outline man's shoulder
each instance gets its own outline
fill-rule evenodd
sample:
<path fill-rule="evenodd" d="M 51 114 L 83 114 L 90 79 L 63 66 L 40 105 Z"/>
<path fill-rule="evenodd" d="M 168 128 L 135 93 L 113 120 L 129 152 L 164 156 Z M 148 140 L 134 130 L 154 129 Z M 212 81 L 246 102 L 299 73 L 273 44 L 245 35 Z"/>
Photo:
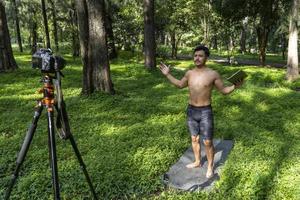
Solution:
<path fill-rule="evenodd" d="M 185 74 L 187 76 L 192 73 L 193 73 L 193 69 L 190 69 L 186 71 Z"/>
<path fill-rule="evenodd" d="M 207 73 L 210 73 L 212 75 L 218 76 L 219 74 L 217 71 L 210 68 L 207 68 Z"/>

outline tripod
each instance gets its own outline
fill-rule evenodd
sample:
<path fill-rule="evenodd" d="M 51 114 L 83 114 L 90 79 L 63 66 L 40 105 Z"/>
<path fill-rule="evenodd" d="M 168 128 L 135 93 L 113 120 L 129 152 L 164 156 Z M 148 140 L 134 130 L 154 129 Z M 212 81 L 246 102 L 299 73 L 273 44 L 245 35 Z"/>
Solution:
<path fill-rule="evenodd" d="M 61 138 L 65 139 L 65 140 L 69 139 L 79 162 L 81 168 L 84 174 L 89 187 L 94 199 L 98 199 L 97 198 L 95 191 L 85 165 L 78 149 L 75 141 L 71 133 L 65 104 L 63 99 L 61 87 L 61 82 L 60 82 L 62 73 L 60 71 L 56 71 L 54 76 L 47 74 L 42 78 L 43 86 L 39 92 L 43 94 L 43 98 L 38 101 L 35 113 L 31 124 L 27 132 L 20 151 L 18 155 L 16 163 L 16 167 L 11 179 L 10 183 L 5 196 L 5 200 L 8 200 L 19 173 L 20 168 L 25 158 L 27 153 L 36 129 L 38 121 L 44 107 L 45 107 L 47 111 L 48 131 L 48 140 L 49 154 L 50 164 L 52 176 L 52 182 L 54 193 L 54 200 L 60 200 L 60 196 L 58 176 L 57 160 L 56 151 L 55 135 L 54 130 L 54 109 L 56 109 L 58 113 L 57 118 L 56 127 Z M 57 99 L 54 98 L 54 90 L 58 91 L 57 92 Z"/>

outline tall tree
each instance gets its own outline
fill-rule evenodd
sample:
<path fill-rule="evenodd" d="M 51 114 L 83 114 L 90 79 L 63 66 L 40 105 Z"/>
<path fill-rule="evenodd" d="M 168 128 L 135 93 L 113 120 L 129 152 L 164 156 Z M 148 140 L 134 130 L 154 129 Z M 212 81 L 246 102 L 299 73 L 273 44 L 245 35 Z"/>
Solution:
<path fill-rule="evenodd" d="M 298 34 L 297 23 L 300 19 L 298 15 L 299 7 L 300 5 L 299 0 L 293 0 L 293 4 L 292 4 L 290 17 L 289 22 L 289 36 L 288 49 L 287 68 L 287 78 L 289 81 L 293 81 L 299 77 L 298 58 Z"/>
<path fill-rule="evenodd" d="M 246 37 L 248 18 L 245 18 L 242 22 L 241 32 L 240 41 L 240 52 L 244 54 L 246 51 Z"/>
<path fill-rule="evenodd" d="M 18 7 L 16 3 L 16 0 L 11 1 L 13 2 L 14 8 L 14 13 L 16 28 L 17 36 L 18 44 L 20 52 L 23 52 L 22 42 L 21 38 L 20 29 L 19 20 L 19 16 Z"/>
<path fill-rule="evenodd" d="M 73 57 L 76 57 L 80 55 L 80 45 L 78 37 L 78 22 L 77 18 L 75 2 L 72 2 L 71 5 L 71 9 L 69 11 L 70 21 L 72 40 L 72 48 L 73 54 L 72 52 Z"/>
<path fill-rule="evenodd" d="M 18 67 L 14 58 L 11 46 L 9 30 L 8 29 L 6 16 L 5 9 L 4 0 L 0 0 L 0 71 L 14 70 L 18 68 Z"/>
<path fill-rule="evenodd" d="M 56 4 L 55 0 L 49 0 L 49 1 L 51 5 L 52 14 L 53 26 L 53 32 L 54 40 L 56 51 L 59 51 L 58 37 L 57 28 L 57 20 L 56 13 L 55 2 Z"/>
<path fill-rule="evenodd" d="M 145 67 L 148 69 L 154 69 L 156 65 L 155 53 L 156 51 L 155 35 L 154 16 L 154 0 L 144 0 L 144 40 L 145 60 Z"/>
<path fill-rule="evenodd" d="M 81 50 L 81 54 L 83 65 L 83 83 L 82 92 L 84 95 L 88 95 L 96 91 L 103 91 L 107 93 L 113 94 L 115 93 L 111 79 L 107 45 L 105 25 L 104 26 L 105 18 L 105 7 L 104 0 L 76 0 L 76 5 L 78 18 L 79 32 Z"/>
<path fill-rule="evenodd" d="M 48 20 L 46 10 L 45 0 L 41 0 L 42 10 L 43 19 L 45 31 L 46 37 L 46 44 L 47 48 L 51 48 L 50 41 L 49 31 L 48 24 Z"/>
<path fill-rule="evenodd" d="M 106 0 L 105 2 L 106 8 L 106 12 L 105 24 L 107 35 L 108 42 L 109 58 L 112 59 L 117 57 L 117 53 L 115 45 L 115 41 L 114 36 L 112 24 L 111 9 L 111 4 L 110 0 Z"/>
<path fill-rule="evenodd" d="M 33 8 L 32 11 L 32 13 L 33 17 L 30 23 L 30 27 L 31 41 L 31 52 L 32 54 L 36 52 L 37 50 L 37 25 L 36 12 Z"/>

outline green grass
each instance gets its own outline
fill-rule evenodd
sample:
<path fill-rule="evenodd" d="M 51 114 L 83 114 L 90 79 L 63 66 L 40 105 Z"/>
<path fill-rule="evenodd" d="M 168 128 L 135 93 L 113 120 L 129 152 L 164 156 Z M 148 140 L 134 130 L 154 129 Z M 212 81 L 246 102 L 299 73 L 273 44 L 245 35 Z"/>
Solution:
<path fill-rule="evenodd" d="M 211 192 L 188 193 L 165 189 L 161 182 L 161 177 L 179 158 L 190 145 L 189 135 L 185 123 L 185 111 L 188 99 L 187 89 L 179 90 L 174 87 L 157 71 L 151 72 L 144 70 L 140 57 L 134 57 L 127 53 L 121 53 L 121 58 L 111 61 L 112 77 L 117 94 L 113 96 L 99 93 L 86 97 L 80 95 L 82 72 L 80 59 L 73 60 L 69 54 L 65 56 L 69 64 L 63 71 L 65 78 L 61 81 L 70 121 L 72 131 L 100 199 L 277 199 L 300 199 L 300 193 L 300 114 L 299 93 L 289 89 L 300 85 L 299 81 L 291 84 L 284 81 L 285 71 L 280 69 L 269 69 L 250 66 L 232 67 L 209 62 L 208 65 L 219 72 L 224 78 L 241 68 L 249 74 L 248 79 L 243 87 L 227 97 L 213 91 L 213 105 L 215 117 L 215 138 L 233 139 L 235 144 L 222 170 L 221 178 Z M 16 155 L 19 150 L 33 116 L 35 100 L 42 96 L 35 92 L 43 85 L 39 82 L 41 75 L 38 70 L 31 69 L 29 56 L 25 54 L 15 54 L 20 67 L 16 72 L 0 74 L 0 195 L 3 195 L 15 166 Z M 12 192 L 11 199 L 53 199 L 47 142 L 47 126 L 45 112 L 41 117 L 32 143 L 21 170 L 19 178 Z M 57 138 L 58 167 L 62 199 L 91 199 L 91 194 L 69 142 Z M 180 79 L 187 68 L 192 67 L 192 61 L 178 61 L 170 60 L 169 63 L 176 65 L 172 73 Z"/>

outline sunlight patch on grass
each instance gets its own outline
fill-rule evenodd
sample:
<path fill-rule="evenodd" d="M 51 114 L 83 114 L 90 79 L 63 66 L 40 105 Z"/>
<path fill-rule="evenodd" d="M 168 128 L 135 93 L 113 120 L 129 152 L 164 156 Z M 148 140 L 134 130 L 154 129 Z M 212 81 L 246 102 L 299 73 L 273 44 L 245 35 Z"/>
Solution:
<path fill-rule="evenodd" d="M 155 89 L 160 89 L 165 88 L 167 84 L 165 83 L 162 83 L 158 84 L 152 87 Z"/>
<path fill-rule="evenodd" d="M 246 103 L 250 103 L 253 102 L 255 94 L 253 91 L 250 91 L 245 89 L 242 89 L 235 91 L 233 95 L 229 97 L 238 101 L 242 101 Z"/>
<path fill-rule="evenodd" d="M 267 106 L 266 102 L 261 102 L 257 104 L 256 105 L 258 110 L 262 112 L 266 112 L 270 109 L 268 105 Z"/>

